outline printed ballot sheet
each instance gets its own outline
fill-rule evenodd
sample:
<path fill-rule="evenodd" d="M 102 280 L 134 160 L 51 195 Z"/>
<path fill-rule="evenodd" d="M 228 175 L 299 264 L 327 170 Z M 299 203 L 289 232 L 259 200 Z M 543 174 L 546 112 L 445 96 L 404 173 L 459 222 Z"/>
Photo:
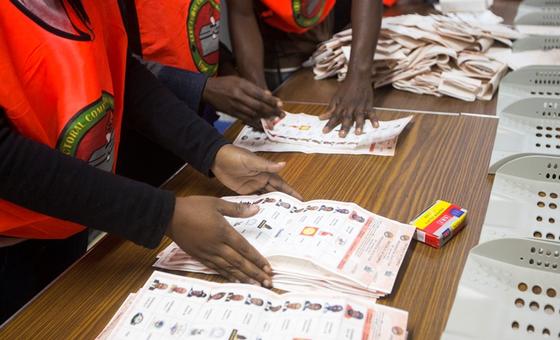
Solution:
<path fill-rule="evenodd" d="M 365 124 L 362 134 L 356 136 L 354 126 L 345 138 L 339 137 L 340 125 L 328 134 L 321 132 L 326 122 L 321 120 L 316 116 L 300 113 L 296 114 L 286 113 L 285 117 L 274 121 L 274 126 L 270 128 L 263 122 L 264 133 L 257 132 L 246 126 L 237 137 L 234 144 L 252 151 L 293 152 L 337 154 L 365 154 L 385 156 L 394 156 L 398 137 L 408 123 L 412 120 L 412 116 L 389 121 L 379 121 L 379 128 L 374 128 L 369 120 Z"/>
<path fill-rule="evenodd" d="M 141 290 L 132 297 L 128 299 L 98 339 L 274 339 L 345 339 L 349 340 L 376 339 L 406 339 L 408 312 L 362 300 L 358 300 L 348 297 L 311 294 L 289 294 L 279 295 L 263 288 L 241 284 L 219 284 L 155 271 Z"/>
<path fill-rule="evenodd" d="M 393 139 L 399 136 L 406 126 L 412 120 L 412 116 L 390 121 L 381 121 L 378 128 L 374 128 L 369 120 L 365 123 L 362 134 L 356 135 L 354 126 L 351 128 L 348 134 L 345 138 L 339 137 L 340 125 L 328 133 L 323 133 L 323 129 L 325 122 L 320 120 L 319 117 L 302 113 L 295 114 L 291 113 L 286 113 L 284 118 L 274 120 L 273 128 L 269 128 L 267 124 L 263 123 L 264 132 L 272 141 L 309 146 L 328 146 L 343 149 L 352 149 L 363 146 L 369 146 L 373 143 L 381 142 Z"/>
<path fill-rule="evenodd" d="M 377 143 L 373 143 L 367 146 L 363 146 L 352 149 L 339 149 L 329 146 L 324 147 L 320 146 L 310 146 L 284 143 L 272 141 L 265 133 L 257 131 L 245 125 L 235 140 L 233 144 L 253 152 L 300 152 L 308 154 L 318 153 L 321 154 L 344 154 L 365 155 L 388 156 L 394 156 L 397 143 L 397 137 L 387 141 Z"/>
<path fill-rule="evenodd" d="M 236 218 L 226 217 L 229 223 L 257 249 L 268 258 L 274 272 L 273 283 L 276 287 L 290 291 L 332 291 L 370 297 L 379 297 L 391 292 L 401 265 L 415 230 L 412 226 L 388 219 L 370 212 L 353 203 L 324 200 L 317 200 L 302 202 L 286 194 L 276 192 L 257 196 L 244 196 L 224 197 L 227 201 L 248 203 L 259 206 L 259 212 L 254 216 L 247 218 Z M 176 270 L 198 271 L 211 274 L 211 271 L 180 250 L 176 245 L 170 245 L 159 257 L 155 267 Z"/>

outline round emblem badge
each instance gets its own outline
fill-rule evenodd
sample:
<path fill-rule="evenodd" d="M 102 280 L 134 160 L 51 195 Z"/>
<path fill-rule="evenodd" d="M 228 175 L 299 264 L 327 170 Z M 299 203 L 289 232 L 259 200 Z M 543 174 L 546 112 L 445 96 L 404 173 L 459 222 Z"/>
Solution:
<path fill-rule="evenodd" d="M 319 20 L 323 12 L 326 0 L 292 0 L 293 15 L 296 22 L 300 27 L 306 28 L 315 25 Z"/>
<path fill-rule="evenodd" d="M 212 75 L 216 73 L 219 60 L 219 37 L 220 15 L 220 0 L 193 0 L 189 8 L 189 12 L 187 18 L 187 34 L 189 41 L 189 46 L 194 64 L 201 73 Z"/>

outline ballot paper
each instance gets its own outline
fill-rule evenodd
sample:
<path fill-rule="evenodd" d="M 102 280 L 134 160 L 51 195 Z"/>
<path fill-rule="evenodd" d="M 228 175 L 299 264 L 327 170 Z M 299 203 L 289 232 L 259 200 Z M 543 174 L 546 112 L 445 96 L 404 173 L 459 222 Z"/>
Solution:
<path fill-rule="evenodd" d="M 415 93 L 437 96 L 445 95 L 468 101 L 477 100 L 490 100 L 497 89 L 500 79 L 505 75 L 507 68 L 506 64 L 484 53 L 497 43 L 507 46 L 512 46 L 512 41 L 524 37 L 521 33 L 505 25 L 497 23 L 498 19 L 489 11 L 482 15 L 452 13 L 447 15 L 430 14 L 425 16 L 416 14 L 388 17 L 383 18 L 380 34 L 371 72 L 372 80 L 375 88 L 390 85 L 398 89 Z M 335 35 L 329 40 L 319 45 L 316 51 L 303 65 L 312 68 L 316 79 L 335 77 L 340 81 L 346 79 L 351 52 L 352 30 L 348 29 Z M 456 71 L 462 74 L 458 77 Z"/>
<path fill-rule="evenodd" d="M 224 197 L 226 201 L 247 203 L 259 206 L 259 212 L 254 216 L 247 218 L 238 218 L 226 217 L 229 223 L 252 245 L 269 260 L 274 274 L 272 278 L 274 286 L 295 292 L 306 292 L 310 291 L 343 293 L 366 297 L 375 298 L 391 293 L 400 267 L 405 256 L 415 230 L 412 226 L 388 219 L 370 212 L 353 203 L 324 200 L 317 200 L 302 202 L 279 191 L 258 196 L 244 196 Z M 172 243 L 157 259 L 155 266 L 159 268 L 207 273 L 215 273 L 180 250 L 176 245 Z"/>
<path fill-rule="evenodd" d="M 357 135 L 353 126 L 345 138 L 339 137 L 341 125 L 334 129 L 328 133 L 323 132 L 325 122 L 319 120 L 319 117 L 302 113 L 296 114 L 286 113 L 284 117 L 274 120 L 272 129 L 263 121 L 264 132 L 270 140 L 290 144 L 302 145 L 310 147 L 316 146 L 327 147 L 335 147 L 342 150 L 364 147 L 369 147 L 371 144 L 391 140 L 399 136 L 406 126 L 412 120 L 412 116 L 390 121 L 379 122 L 379 127 L 374 128 L 370 121 L 366 121 L 364 125 L 362 134 Z"/>
<path fill-rule="evenodd" d="M 245 125 L 233 143 L 235 145 L 246 149 L 253 152 L 300 152 L 310 154 L 314 153 L 325 154 L 344 154 L 365 155 L 388 156 L 394 156 L 398 137 L 383 142 L 373 143 L 368 146 L 359 147 L 352 149 L 345 149 L 343 150 L 329 146 L 310 146 L 271 141 L 264 132 L 259 132 L 248 126 Z"/>
<path fill-rule="evenodd" d="M 264 133 L 256 131 L 247 126 L 245 126 L 235 140 L 233 144 L 254 151 L 285 152 L 319 153 L 328 154 L 363 154 L 385 156 L 394 156 L 398 137 L 414 116 L 409 116 L 399 119 L 388 121 L 379 121 L 379 127 L 374 128 L 369 120 L 365 122 L 362 134 L 357 135 L 353 126 L 345 138 L 339 137 L 340 125 L 329 133 L 323 133 L 323 129 L 326 123 L 315 116 L 302 113 L 295 114 L 286 112 L 285 117 L 275 121 L 271 129 L 267 123 L 263 122 Z"/>
<path fill-rule="evenodd" d="M 241 284 L 227 284 L 204 281 L 155 271 L 144 285 L 114 319 L 98 338 L 102 340 L 135 339 L 246 339 L 250 340 L 267 339 L 287 339 L 364 340 L 389 339 L 406 340 L 408 312 L 378 304 L 372 301 L 349 297 L 315 294 L 301 294 L 293 293 L 280 295 L 263 288 Z"/>

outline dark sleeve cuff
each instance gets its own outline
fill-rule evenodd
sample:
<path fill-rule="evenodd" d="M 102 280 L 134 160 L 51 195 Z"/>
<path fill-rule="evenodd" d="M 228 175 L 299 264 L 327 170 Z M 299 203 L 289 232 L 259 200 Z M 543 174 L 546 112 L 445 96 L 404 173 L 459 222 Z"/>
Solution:
<path fill-rule="evenodd" d="M 161 211 L 159 215 L 160 216 L 158 220 L 160 223 L 152 228 L 153 229 L 148 228 L 145 234 L 138 237 L 136 243 L 152 249 L 159 245 L 168 228 L 173 216 L 175 207 L 175 197 L 173 193 L 169 191 L 164 190 L 160 190 L 159 194 L 160 198 L 161 206 Z"/>
<path fill-rule="evenodd" d="M 224 139 L 220 139 L 215 142 L 210 148 L 207 156 L 203 161 L 202 167 L 203 167 L 201 172 L 210 177 L 214 177 L 214 176 L 210 169 L 220 148 L 224 146 L 224 145 L 231 144 L 230 142 L 229 142 Z"/>
<path fill-rule="evenodd" d="M 163 66 L 157 74 L 157 78 L 178 98 L 184 102 L 192 110 L 200 113 L 202 106 L 202 99 L 203 93 L 208 77 L 204 74 L 191 72 L 168 66 Z"/>

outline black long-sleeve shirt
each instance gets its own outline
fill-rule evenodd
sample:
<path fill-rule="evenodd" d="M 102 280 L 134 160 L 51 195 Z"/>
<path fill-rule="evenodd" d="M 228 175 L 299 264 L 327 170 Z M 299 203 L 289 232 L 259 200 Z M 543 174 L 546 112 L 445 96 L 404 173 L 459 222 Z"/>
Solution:
<path fill-rule="evenodd" d="M 86 162 L 65 155 L 42 144 L 29 139 L 16 132 L 11 126 L 4 113 L 0 111 L 0 198 L 38 212 L 122 236 L 144 246 L 153 247 L 158 245 L 172 217 L 175 201 L 173 193 L 90 167 Z M 127 65 L 125 103 L 124 108 L 127 112 L 125 124 L 177 155 L 203 173 L 208 174 L 217 152 L 226 142 L 221 135 L 169 91 L 142 65 L 135 58 L 129 57 Z"/>

